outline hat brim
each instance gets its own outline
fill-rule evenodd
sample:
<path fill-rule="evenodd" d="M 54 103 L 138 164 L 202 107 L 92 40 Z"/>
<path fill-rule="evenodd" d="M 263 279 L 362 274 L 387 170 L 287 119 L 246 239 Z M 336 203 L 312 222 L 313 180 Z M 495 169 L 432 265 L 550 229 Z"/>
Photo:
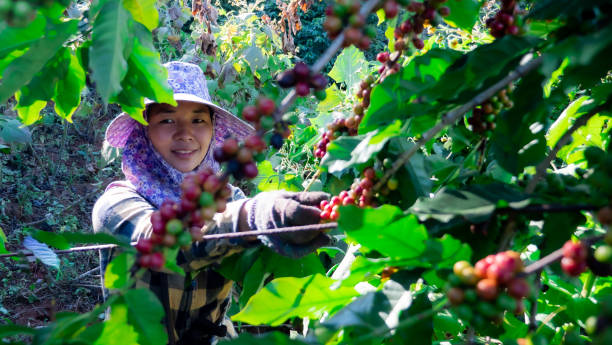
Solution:
<path fill-rule="evenodd" d="M 178 101 L 187 101 L 204 104 L 210 107 L 214 118 L 214 138 L 216 146 L 220 146 L 227 136 L 232 136 L 240 140 L 243 139 L 254 132 L 254 128 L 248 123 L 234 115 L 225 109 L 211 102 L 191 94 L 175 93 L 173 98 Z M 107 128 L 105 135 L 106 140 L 112 147 L 122 148 L 125 146 L 128 139 L 134 129 L 141 124 L 128 115 L 127 113 L 123 112 L 114 119 Z M 145 105 L 149 105 L 156 102 L 145 98 Z"/>

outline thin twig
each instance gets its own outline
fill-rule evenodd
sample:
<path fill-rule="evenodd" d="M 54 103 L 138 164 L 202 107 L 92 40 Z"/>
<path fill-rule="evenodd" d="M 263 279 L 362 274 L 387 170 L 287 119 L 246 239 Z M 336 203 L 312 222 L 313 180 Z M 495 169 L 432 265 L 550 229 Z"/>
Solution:
<path fill-rule="evenodd" d="M 459 107 L 452 110 L 442 117 L 442 121 L 422 135 L 422 136 L 412 148 L 400 155 L 396 161 L 392 166 L 376 184 L 374 190 L 380 189 L 395 172 L 399 170 L 416 152 L 443 129 L 456 121 L 468 111 L 478 105 L 489 99 L 511 82 L 523 76 L 532 70 L 538 67 L 542 62 L 542 58 L 539 57 L 532 60 L 510 72 L 507 76 L 496 83 L 484 91 L 475 96 L 473 99 Z"/>
<path fill-rule="evenodd" d="M 571 127 L 564 134 L 555 145 L 544 161 L 540 162 L 537 166 L 536 173 L 530 181 L 525 190 L 528 194 L 533 193 L 539 181 L 544 175 L 548 167 L 556 157 L 561 148 L 569 142 L 574 132 L 584 125 L 595 115 L 601 111 L 604 110 L 610 106 L 610 100 L 607 100 L 606 102 L 592 109 L 586 114 L 577 119 Z"/>
<path fill-rule="evenodd" d="M 331 222 L 327 223 L 307 225 L 270 229 L 247 231 L 232 233 L 226 233 L 206 235 L 203 236 L 202 241 L 209 240 L 215 240 L 231 238 L 237 238 L 262 235 L 269 235 L 305 231 L 321 231 L 335 228 L 339 225 L 335 222 Z M 81 251 L 108 249 L 117 247 L 119 245 L 113 244 L 105 244 L 103 245 L 96 245 L 79 247 L 63 250 L 55 250 L 54 253 L 59 254 L 64 254 Z M 22 252 L 20 253 L 10 253 L 0 254 L 0 258 L 6 257 L 23 256 L 31 256 L 35 254 L 28 252 Z M 134 246 L 136 243 L 132 243 Z"/>
<path fill-rule="evenodd" d="M 344 39 L 344 29 L 332 42 L 331 44 L 312 66 L 310 69 L 313 73 L 319 73 L 343 45 Z M 295 100 L 297 95 L 295 90 L 291 90 L 282 101 L 274 115 L 276 121 L 282 120 L 282 116 Z M 376 7 L 380 0 L 369 0 L 360 8 L 359 14 L 365 17 Z"/>
<path fill-rule="evenodd" d="M 305 186 L 304 191 L 308 191 L 313 184 L 316 179 L 321 175 L 322 170 L 317 170 L 317 171 L 309 181 L 307 185 Z"/>

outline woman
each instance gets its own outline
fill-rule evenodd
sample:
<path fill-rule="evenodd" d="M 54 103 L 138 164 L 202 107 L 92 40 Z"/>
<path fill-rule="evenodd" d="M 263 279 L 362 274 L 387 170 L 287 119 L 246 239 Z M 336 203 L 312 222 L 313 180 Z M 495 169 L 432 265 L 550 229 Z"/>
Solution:
<path fill-rule="evenodd" d="M 126 236 L 133 241 L 152 235 L 150 216 L 167 199 L 178 201 L 180 196 L 180 184 L 186 174 L 208 168 L 218 171 L 219 166 L 212 158 L 212 148 L 220 144 L 227 135 L 242 139 L 254 131 L 249 125 L 211 101 L 203 71 L 196 65 L 180 62 L 171 62 L 165 65 L 168 70 L 168 82 L 173 90 L 177 106 L 155 103 L 148 100 L 145 115 L 149 126 L 143 126 L 124 113 L 118 116 L 107 128 L 106 139 L 111 146 L 122 148 L 122 169 L 126 180 L 111 183 L 95 204 L 92 215 L 94 231 Z M 240 240 L 219 240 L 194 243 L 189 251 L 180 251 L 176 262 L 186 271 L 185 277 L 165 271 L 149 270 L 137 283 L 137 287 L 149 287 L 159 298 L 166 312 L 165 323 L 171 344 L 207 344 L 213 342 L 216 336 L 224 336 L 226 331 L 220 324 L 227 310 L 232 283 L 213 270 L 211 266 L 226 257 L 261 242 L 282 254 L 295 257 L 305 254 L 326 243 L 328 238 L 320 232 L 303 232 L 297 235 L 260 236 L 256 239 Z M 319 223 L 319 202 L 329 196 L 324 193 L 291 193 L 283 191 L 262 193 L 254 198 L 246 198 L 241 190 L 232 186 L 232 193 L 225 212 L 216 214 L 213 222 L 202 229 L 205 234 L 223 233 Z M 113 254 L 108 251 L 100 253 L 102 274 Z"/>

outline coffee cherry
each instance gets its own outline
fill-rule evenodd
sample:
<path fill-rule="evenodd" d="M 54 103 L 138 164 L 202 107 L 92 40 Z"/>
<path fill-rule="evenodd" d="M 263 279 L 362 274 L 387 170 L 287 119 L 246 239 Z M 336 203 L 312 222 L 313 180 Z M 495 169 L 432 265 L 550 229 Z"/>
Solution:
<path fill-rule="evenodd" d="M 257 152 L 261 152 L 266 149 L 266 144 L 258 135 L 254 134 L 252 135 L 251 135 L 245 139 L 245 146 Z"/>
<path fill-rule="evenodd" d="M 576 242 L 569 240 L 564 244 L 563 249 L 563 256 L 569 258 L 579 261 L 584 261 L 587 257 L 588 252 L 586 247 L 580 242 Z"/>
<path fill-rule="evenodd" d="M 606 245 L 602 245 L 595 250 L 594 255 L 595 259 L 600 262 L 608 263 L 612 263 L 612 246 Z"/>
<path fill-rule="evenodd" d="M 202 192 L 199 197 L 198 204 L 199 202 L 199 206 L 204 207 L 212 205 L 214 201 L 214 198 L 212 194 L 207 192 Z"/>
<path fill-rule="evenodd" d="M 243 165 L 242 170 L 243 173 L 246 178 L 249 179 L 255 178 L 258 174 L 257 164 L 250 162 Z"/>
<path fill-rule="evenodd" d="M 561 261 L 561 266 L 565 273 L 571 276 L 577 276 L 584 272 L 586 268 L 586 263 L 583 261 L 577 261 L 574 259 L 567 257 L 563 257 Z"/>
<path fill-rule="evenodd" d="M 464 268 L 459 276 L 462 281 L 463 282 L 468 285 L 472 285 L 477 284 L 478 280 L 478 277 L 475 272 L 473 267 L 469 266 L 469 267 Z"/>
<path fill-rule="evenodd" d="M 383 6 L 384 12 L 385 12 L 385 16 L 387 19 L 391 19 L 397 16 L 397 15 L 399 11 L 399 5 L 393 0 L 387 0 Z"/>
<path fill-rule="evenodd" d="M 310 80 L 310 86 L 316 90 L 324 90 L 326 87 L 328 82 L 326 77 L 322 74 L 315 74 Z"/>
<path fill-rule="evenodd" d="M 608 206 L 607 206 L 600 209 L 597 214 L 597 218 L 600 223 L 605 226 L 610 225 L 612 224 L 612 207 Z"/>
<path fill-rule="evenodd" d="M 257 109 L 260 114 L 265 115 L 272 115 L 276 107 L 275 102 L 271 99 L 263 97 L 263 98 L 258 99 L 257 105 Z"/>
<path fill-rule="evenodd" d="M 455 287 L 453 287 L 447 291 L 447 295 L 449 302 L 453 305 L 458 305 L 462 303 L 463 303 L 465 295 L 463 290 L 459 288 Z"/>
<path fill-rule="evenodd" d="M 446 16 L 450 15 L 450 8 L 446 6 L 441 6 L 443 7 L 439 7 L 437 11 L 438 11 L 439 15 L 443 17 L 448 17 Z"/>
<path fill-rule="evenodd" d="M 412 39 L 412 42 L 415 48 L 419 50 L 423 49 L 424 47 L 424 43 L 420 38 L 416 38 L 416 37 Z"/>
<path fill-rule="evenodd" d="M 166 231 L 170 234 L 175 235 L 183 231 L 183 226 L 182 222 L 178 219 L 171 219 L 166 225 Z"/>
<path fill-rule="evenodd" d="M 295 88 L 296 92 L 298 96 L 306 96 L 310 93 L 310 89 L 309 85 L 305 82 L 298 82 Z"/>
<path fill-rule="evenodd" d="M 150 263 L 149 267 L 153 269 L 160 269 L 164 266 L 165 262 L 165 259 L 163 254 L 159 252 L 156 252 L 148 255 L 150 255 Z"/>
<path fill-rule="evenodd" d="M 294 86 L 296 82 L 296 78 L 295 71 L 292 69 L 284 72 L 279 75 L 278 74 L 277 80 L 278 84 L 283 88 L 287 88 L 292 87 Z"/>
<path fill-rule="evenodd" d="M 465 268 L 471 267 L 471 264 L 467 261 L 463 260 L 456 262 L 453 266 L 453 271 L 455 275 L 460 276 Z"/>
<path fill-rule="evenodd" d="M 180 247 L 184 249 L 188 249 L 191 246 L 192 242 L 192 237 L 190 233 L 188 232 L 183 232 L 177 236 L 177 243 Z"/>
<path fill-rule="evenodd" d="M 260 120 L 259 119 L 259 113 L 256 107 L 254 106 L 247 106 L 243 109 L 242 113 L 242 117 L 247 121 L 255 123 Z"/>
<path fill-rule="evenodd" d="M 138 252 L 142 254 L 146 254 L 151 253 L 151 252 L 153 248 L 153 243 L 150 239 L 146 238 L 140 238 L 137 243 L 135 247 L 138 251 Z"/>
<path fill-rule="evenodd" d="M 309 76 L 310 72 L 310 68 L 303 62 L 297 62 L 294 67 L 294 72 L 297 80 L 300 81 L 306 81 Z"/>
<path fill-rule="evenodd" d="M 497 297 L 498 293 L 498 289 L 497 282 L 492 279 L 486 278 L 479 281 L 476 285 L 476 291 L 479 297 L 486 300 L 493 300 Z"/>
<path fill-rule="evenodd" d="M 399 185 L 399 181 L 395 178 L 390 178 L 387 182 L 387 186 L 389 189 L 389 190 L 393 191 L 397 189 Z"/>
<path fill-rule="evenodd" d="M 522 278 L 513 278 L 508 284 L 508 294 L 513 297 L 518 298 L 524 298 L 529 296 L 530 291 L 530 287 L 526 280 Z"/>
<path fill-rule="evenodd" d="M 377 54 L 377 57 L 376 57 L 379 62 L 384 63 L 388 61 L 389 59 L 389 52 L 381 52 Z"/>
<path fill-rule="evenodd" d="M 176 209 L 176 205 L 173 201 L 165 200 L 160 207 L 160 210 L 159 210 L 163 220 L 169 220 L 175 218 L 177 214 Z"/>
<path fill-rule="evenodd" d="M 270 139 L 270 145 L 276 149 L 281 149 L 283 145 L 284 141 L 281 134 L 277 133 L 274 133 Z"/>

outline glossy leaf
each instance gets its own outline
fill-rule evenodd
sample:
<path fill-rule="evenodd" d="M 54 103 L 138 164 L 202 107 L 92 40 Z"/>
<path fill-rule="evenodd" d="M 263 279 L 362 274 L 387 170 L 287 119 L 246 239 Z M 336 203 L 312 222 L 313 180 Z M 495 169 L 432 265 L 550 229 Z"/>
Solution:
<path fill-rule="evenodd" d="M 45 244 L 40 242 L 29 236 L 27 236 L 23 242 L 23 246 L 27 249 L 31 251 L 37 259 L 38 259 L 44 264 L 59 270 L 60 266 L 60 262 L 58 256 Z"/>
<path fill-rule="evenodd" d="M 346 90 L 352 90 L 363 79 L 368 75 L 368 63 L 364 56 L 363 52 L 352 46 L 344 49 L 336 59 L 334 66 L 328 75 L 338 83 L 346 83 Z"/>
<path fill-rule="evenodd" d="M 526 206 L 532 201 L 525 195 L 508 185 L 498 184 L 491 184 L 489 185 L 478 185 L 470 186 L 463 190 L 456 190 L 445 188 L 441 189 L 433 198 L 427 198 L 419 199 L 411 209 L 411 212 L 417 215 L 422 220 L 432 218 L 444 222 L 448 222 L 456 217 L 460 217 L 474 223 L 478 223 L 487 220 L 495 209 L 500 201 L 506 202 L 509 208 L 521 208 Z"/>
<path fill-rule="evenodd" d="M 46 19 L 44 15 L 39 14 L 25 27 L 10 27 L 6 21 L 0 22 L 0 42 L 4 42 L 0 48 L 0 58 L 3 58 L 13 51 L 24 49 L 43 38 L 45 33 Z"/>
<path fill-rule="evenodd" d="M 318 274 L 302 278 L 279 278 L 272 281 L 250 299 L 244 309 L 231 318 L 236 321 L 241 321 L 256 325 L 261 324 L 276 326 L 293 317 L 303 317 L 318 318 L 325 312 L 330 312 L 344 305 L 358 294 L 354 289 L 341 287 L 336 289 L 330 289 L 334 281 Z"/>
<path fill-rule="evenodd" d="M 0 114 L 0 138 L 2 142 L 10 144 L 13 143 L 28 143 L 32 142 L 32 138 L 31 133 L 27 127 L 17 120 L 5 117 Z"/>
<path fill-rule="evenodd" d="M 219 345 L 249 345 L 264 344 L 287 345 L 303 345 L 307 343 L 301 341 L 297 339 L 292 339 L 287 335 L 277 331 L 267 333 L 255 335 L 245 332 L 240 333 L 238 337 L 234 339 L 222 339 Z"/>
<path fill-rule="evenodd" d="M 5 245 L 7 241 L 7 239 L 5 234 L 2 228 L 0 226 L 0 254 L 8 253 L 8 251 L 6 249 Z"/>
<path fill-rule="evenodd" d="M 123 5 L 131 14 L 134 20 L 144 25 L 149 31 L 153 31 L 158 25 L 159 19 L 159 14 L 155 6 L 156 0 L 123 0 Z"/>
<path fill-rule="evenodd" d="M 129 55 L 130 43 L 129 45 L 131 35 L 129 31 L 130 15 L 122 5 L 120 0 L 110 0 L 104 4 L 98 16 L 93 24 L 91 52 L 89 56 L 93 79 L 96 83 L 96 87 L 102 98 L 106 102 L 113 96 L 117 94 L 121 91 L 121 81 L 127 73 L 127 63 L 126 59 Z"/>
<path fill-rule="evenodd" d="M 106 288 L 111 289 L 119 289 L 125 287 L 129 281 L 130 275 L 130 270 L 135 262 L 135 258 L 133 254 L 127 253 L 121 253 L 113 258 L 106 268 L 104 276 L 104 284 Z"/>
<path fill-rule="evenodd" d="M 339 228 L 347 233 L 349 237 L 362 245 L 362 249 L 373 250 L 395 259 L 415 259 L 427 248 L 425 242 L 428 237 L 425 227 L 419 224 L 415 216 L 410 215 L 398 218 L 389 216 L 400 213 L 399 209 L 388 205 L 384 205 L 377 209 L 362 209 L 352 206 L 342 207 L 340 211 Z"/>
<path fill-rule="evenodd" d="M 85 85 L 85 71 L 81 65 L 78 58 L 72 52 L 69 56 L 69 63 L 65 75 L 60 78 L 55 86 L 55 94 L 53 99 L 55 103 L 55 110 L 59 116 L 71 122 L 71 118 L 81 101 L 81 92 Z"/>
<path fill-rule="evenodd" d="M 163 345 L 168 343 L 168 337 L 165 326 L 161 323 L 164 317 L 164 309 L 156 295 L 148 289 L 131 289 L 125 293 L 124 298 L 128 310 L 127 323 L 133 327 L 138 334 L 138 344 Z"/>
<path fill-rule="evenodd" d="M 472 28 L 478 20 L 479 13 L 482 2 L 477 0 L 464 0 L 460 1 L 448 1 L 443 4 L 443 6 L 447 6 L 450 10 L 450 15 L 444 18 L 445 21 L 468 32 L 472 32 Z"/>
<path fill-rule="evenodd" d="M 128 306 L 121 299 L 119 302 L 115 303 L 111 306 L 110 317 L 104 324 L 104 327 L 99 337 L 93 344 L 96 345 L 103 345 L 115 343 L 119 338 L 123 345 L 135 345 L 140 344 L 139 340 L 139 335 L 135 327 L 128 322 L 129 318 L 129 311 Z M 160 325 L 151 325 L 149 326 L 156 327 Z"/>
<path fill-rule="evenodd" d="M 29 83 L 36 73 L 41 70 L 48 60 L 50 60 L 62 46 L 65 40 L 77 31 L 77 21 L 68 21 L 56 25 L 48 26 L 46 30 L 43 38 L 33 43 L 30 48 L 26 53 L 12 61 L 3 71 L 0 87 L 0 102 L 3 103 L 25 84 Z M 28 121 L 28 124 L 34 123 Z"/>

